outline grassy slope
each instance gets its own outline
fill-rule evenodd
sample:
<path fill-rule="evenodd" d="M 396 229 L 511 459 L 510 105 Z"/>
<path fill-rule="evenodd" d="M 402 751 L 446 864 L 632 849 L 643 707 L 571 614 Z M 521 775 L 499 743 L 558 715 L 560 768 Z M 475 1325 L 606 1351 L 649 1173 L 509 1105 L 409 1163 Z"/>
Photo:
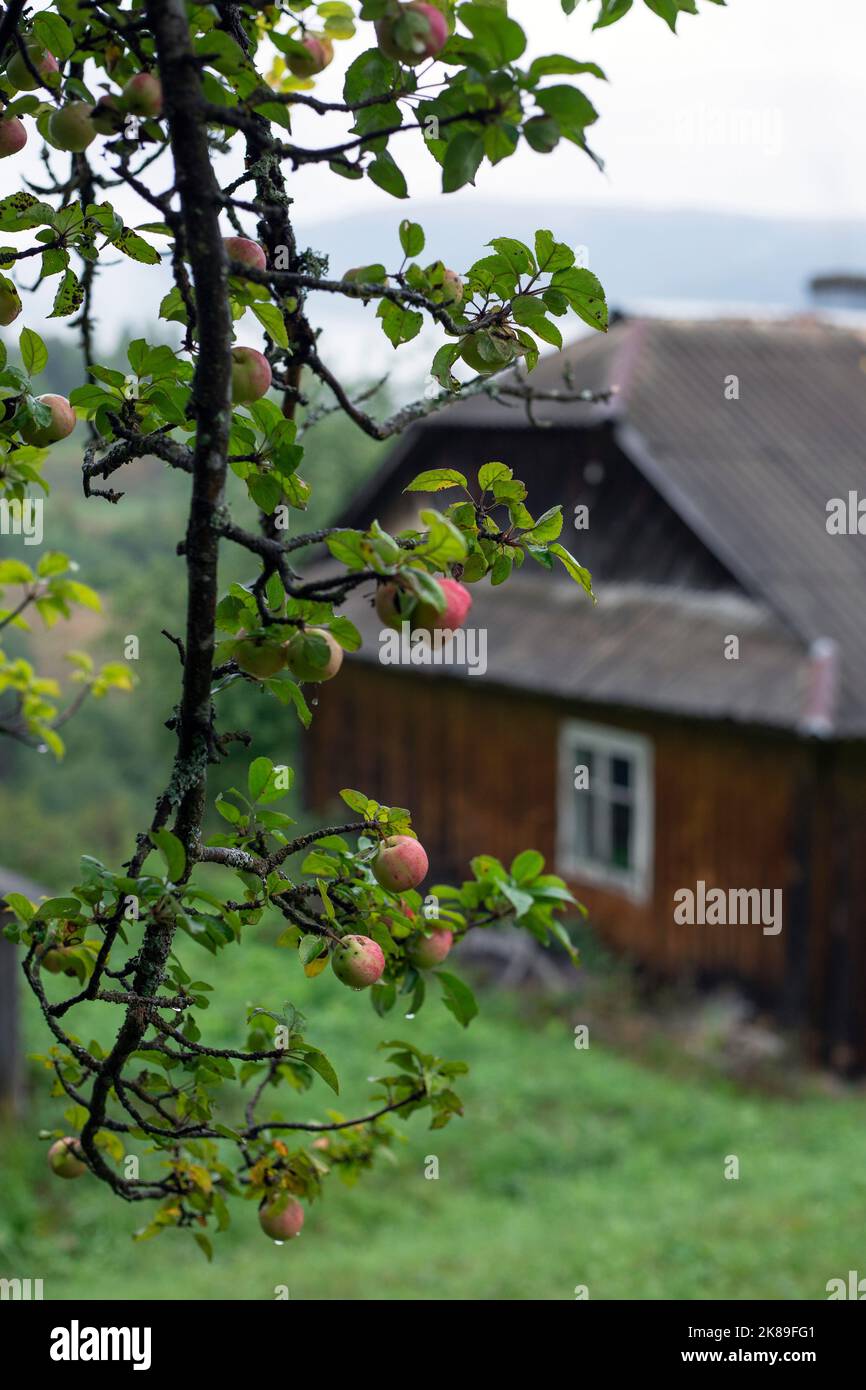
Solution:
<path fill-rule="evenodd" d="M 316 1019 L 308 1035 L 332 1053 L 344 1081 L 343 1108 L 363 1105 L 378 1039 L 398 1035 L 473 1064 L 465 1089 L 467 1117 L 432 1135 L 420 1115 L 405 1128 L 396 1168 L 384 1162 L 352 1191 L 331 1180 L 297 1244 L 276 1248 L 260 1234 L 252 1206 L 239 1205 L 231 1232 L 217 1239 L 218 1254 L 210 1267 L 188 1237 L 174 1231 L 142 1245 L 128 1239 L 141 1216 L 86 1179 L 72 1187 L 51 1179 L 31 1126 L 2 1140 L 4 1192 L 0 1222 L 0 1272 L 44 1277 L 47 1297 L 272 1298 L 275 1285 L 287 1284 L 294 1299 L 571 1299 L 576 1284 L 589 1284 L 591 1298 L 822 1298 L 827 1279 L 862 1264 L 862 1136 L 866 1109 L 862 1100 L 815 1097 L 798 1103 L 742 1095 L 721 1082 L 671 1079 L 596 1046 L 575 1052 L 569 1020 L 522 1016 L 515 1001 L 489 999 L 466 1034 L 433 1002 L 415 1022 L 376 1020 L 365 998 L 348 996 L 329 974 L 312 983 L 299 980 L 297 965 L 265 941 L 252 941 L 220 972 L 221 998 L 207 1019 L 207 1038 L 237 1041 L 248 1002 L 278 1005 L 287 993 Z M 330 1093 L 318 1081 L 313 1092 L 289 1102 L 298 1117 L 319 1118 L 330 1104 Z M 741 1158 L 740 1181 L 723 1180 L 723 1159 L 732 1152 Z M 441 1163 L 438 1182 L 424 1179 L 424 1159 L 434 1153 Z M 273 987 L 275 957 L 285 971 L 286 987 Z M 29 1036 L 37 1044 L 39 1021 L 30 1017 Z M 59 1106 L 41 1117 L 56 1124 Z"/>

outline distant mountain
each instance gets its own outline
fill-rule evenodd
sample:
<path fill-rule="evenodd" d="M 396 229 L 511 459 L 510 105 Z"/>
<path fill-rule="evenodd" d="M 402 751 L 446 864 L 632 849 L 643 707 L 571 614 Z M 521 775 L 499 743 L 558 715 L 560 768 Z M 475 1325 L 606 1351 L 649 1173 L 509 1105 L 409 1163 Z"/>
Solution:
<path fill-rule="evenodd" d="M 430 259 L 440 257 L 458 269 L 465 268 L 491 237 L 505 233 L 531 241 L 535 229 L 548 226 L 563 241 L 588 247 L 588 263 L 605 285 L 611 305 L 632 311 L 650 302 L 679 301 L 801 309 L 808 305 L 807 283 L 815 272 L 838 270 L 866 272 L 866 224 L 861 222 L 775 219 L 706 211 L 587 206 L 581 210 L 565 199 L 560 203 L 485 203 L 451 206 L 445 201 L 412 207 L 412 218 L 424 225 Z M 330 254 L 333 272 L 381 259 L 397 245 L 396 229 L 403 214 L 396 203 L 392 217 L 377 210 L 337 221 L 299 225 L 300 239 Z"/>

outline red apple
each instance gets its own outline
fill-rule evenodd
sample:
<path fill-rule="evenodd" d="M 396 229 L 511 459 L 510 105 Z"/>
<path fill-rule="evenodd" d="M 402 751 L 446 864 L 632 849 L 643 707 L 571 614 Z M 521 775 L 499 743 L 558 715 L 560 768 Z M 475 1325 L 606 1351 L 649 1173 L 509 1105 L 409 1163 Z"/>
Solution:
<path fill-rule="evenodd" d="M 280 1193 L 265 1199 L 259 1210 L 259 1220 L 262 1230 L 275 1241 L 282 1242 L 298 1236 L 304 1224 L 304 1207 L 287 1193 Z"/>
<path fill-rule="evenodd" d="M 97 132 L 91 119 L 92 108 L 87 102 L 75 101 L 67 104 L 52 113 L 48 122 L 48 133 L 53 144 L 63 150 L 71 152 L 83 152 L 96 137 Z"/>
<path fill-rule="evenodd" d="M 301 42 L 306 51 L 305 55 L 290 53 L 286 55 L 286 63 L 293 75 L 300 78 L 309 78 L 322 72 L 333 60 L 333 44 L 329 38 L 308 35 Z"/>
<path fill-rule="evenodd" d="M 143 72 L 137 74 L 126 83 L 122 91 L 121 100 L 126 111 L 133 115 L 143 118 L 158 118 L 162 111 L 163 99 L 160 79 L 151 73 Z"/>
<path fill-rule="evenodd" d="M 15 117 L 0 120 L 0 158 L 5 158 L 17 153 L 26 145 L 28 137 L 26 128 L 21 120 Z"/>
<path fill-rule="evenodd" d="M 17 290 L 13 282 L 0 274 L 0 326 L 7 326 L 13 322 L 22 311 L 22 303 Z"/>
<path fill-rule="evenodd" d="M 232 260 L 257 270 L 265 270 L 267 266 L 267 260 L 265 251 L 259 243 L 244 237 L 225 237 L 223 241 L 227 257 Z"/>
<path fill-rule="evenodd" d="M 370 938 L 363 935 L 353 934 L 344 937 L 334 951 L 331 960 L 333 972 L 341 982 L 356 990 L 371 986 L 379 979 L 385 969 L 385 958 L 380 946 Z"/>
<path fill-rule="evenodd" d="M 41 427 L 32 422 L 21 427 L 21 434 L 26 443 L 39 447 L 46 447 L 67 437 L 71 434 L 77 422 L 77 417 L 67 398 L 58 395 L 46 394 L 37 398 L 39 402 L 51 408 L 51 420 L 48 425 Z"/>
<path fill-rule="evenodd" d="M 447 304 L 458 304 L 462 301 L 464 293 L 464 282 L 458 273 L 446 267 L 443 277 L 442 292 L 443 302 Z"/>
<path fill-rule="evenodd" d="M 452 578 L 439 578 L 437 582 L 445 597 L 445 608 L 439 613 L 432 605 L 422 601 L 418 603 L 412 618 L 412 629 L 430 632 L 436 630 L 444 630 L 455 631 L 463 625 L 472 603 L 472 596 L 467 587 Z"/>
<path fill-rule="evenodd" d="M 281 645 L 267 642 L 264 638 L 247 638 L 238 642 L 234 650 L 234 657 L 240 669 L 256 679 L 267 679 L 277 674 L 285 665 L 285 653 Z"/>
<path fill-rule="evenodd" d="M 35 40 L 29 40 L 25 45 L 29 61 L 42 80 L 42 85 L 51 86 L 56 85 L 56 75 L 60 72 L 55 56 Z M 40 83 L 33 75 L 20 51 L 16 51 L 8 62 L 5 75 L 12 86 L 18 91 L 35 91 Z"/>
<path fill-rule="evenodd" d="M 446 44 L 449 36 L 448 22 L 443 12 L 433 5 L 416 0 L 399 5 L 399 13 L 391 13 L 376 21 L 375 29 L 379 46 L 384 54 L 408 66 L 416 66 L 425 60 L 436 56 Z"/>
<path fill-rule="evenodd" d="M 251 403 L 263 397 L 270 388 L 272 377 L 271 367 L 266 357 L 260 352 L 252 348 L 240 346 L 232 348 L 232 400 L 234 404 L 244 404 Z"/>
<path fill-rule="evenodd" d="M 450 952 L 453 942 L 453 932 L 449 930 L 436 928 L 430 937 L 420 936 L 409 949 L 409 956 L 413 964 L 422 969 L 429 969 L 441 963 Z"/>
<path fill-rule="evenodd" d="M 83 1160 L 81 1148 L 77 1138 L 66 1136 L 53 1143 L 48 1152 L 48 1160 L 51 1170 L 58 1176 L 65 1179 L 73 1179 L 82 1176 L 87 1171 L 87 1165 Z"/>
<path fill-rule="evenodd" d="M 428 857 L 419 841 L 409 836 L 397 835 L 386 838 L 381 844 L 377 856 L 372 865 L 372 871 L 380 886 L 390 891 L 401 892 L 417 887 L 428 873 Z"/>
<path fill-rule="evenodd" d="M 340 670 L 343 660 L 343 650 L 330 632 L 321 628 L 308 628 L 293 636 L 285 645 L 286 663 L 291 674 L 300 682 L 322 682 L 333 678 Z"/>

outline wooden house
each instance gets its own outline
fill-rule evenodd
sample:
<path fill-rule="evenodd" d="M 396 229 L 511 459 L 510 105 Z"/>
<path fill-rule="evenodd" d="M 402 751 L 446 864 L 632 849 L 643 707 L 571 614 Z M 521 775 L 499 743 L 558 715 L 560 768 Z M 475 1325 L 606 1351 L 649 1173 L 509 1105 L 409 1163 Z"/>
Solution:
<path fill-rule="evenodd" d="M 503 460 L 527 483 L 532 514 L 565 503 L 564 543 L 592 573 L 599 601 L 594 608 L 575 584 L 527 564 L 504 587 L 476 584 L 468 623 L 487 635 L 484 678 L 456 666 L 383 666 L 371 587 L 359 591 L 348 611 L 364 632 L 364 650 L 346 661 L 339 679 L 317 690 L 307 781 L 310 802 L 323 809 L 343 786 L 359 787 L 385 802 L 410 806 L 437 876 L 464 877 L 470 856 L 485 851 L 505 859 L 531 845 L 569 880 L 603 939 L 656 974 L 736 980 L 803 1033 L 821 1058 L 851 1071 L 866 1066 L 866 499 L 866 380 L 866 342 L 860 333 L 811 318 L 787 321 L 621 321 L 603 338 L 593 336 L 542 362 L 531 380 L 542 390 L 617 388 L 607 404 L 541 402 L 534 408 L 480 396 L 456 404 L 411 429 L 341 520 L 348 525 L 408 526 L 428 501 L 403 489 L 423 469 L 454 466 L 471 477 L 484 461 Z M 781 893 L 778 928 L 756 908 Z M 701 911 L 705 896 L 718 889 L 730 911 Z M 678 910 L 691 892 L 697 921 Z"/>

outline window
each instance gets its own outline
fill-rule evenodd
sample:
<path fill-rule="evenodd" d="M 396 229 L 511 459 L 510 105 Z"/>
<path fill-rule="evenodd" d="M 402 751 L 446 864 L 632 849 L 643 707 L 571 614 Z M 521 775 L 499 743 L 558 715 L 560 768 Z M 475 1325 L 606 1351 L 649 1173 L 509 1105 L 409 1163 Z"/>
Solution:
<path fill-rule="evenodd" d="M 646 900 L 652 888 L 653 845 L 653 762 L 651 742 L 642 736 L 603 726 L 570 721 L 561 726 L 559 744 L 560 777 L 557 834 L 558 869 L 565 875 L 620 889 L 638 900 Z"/>

